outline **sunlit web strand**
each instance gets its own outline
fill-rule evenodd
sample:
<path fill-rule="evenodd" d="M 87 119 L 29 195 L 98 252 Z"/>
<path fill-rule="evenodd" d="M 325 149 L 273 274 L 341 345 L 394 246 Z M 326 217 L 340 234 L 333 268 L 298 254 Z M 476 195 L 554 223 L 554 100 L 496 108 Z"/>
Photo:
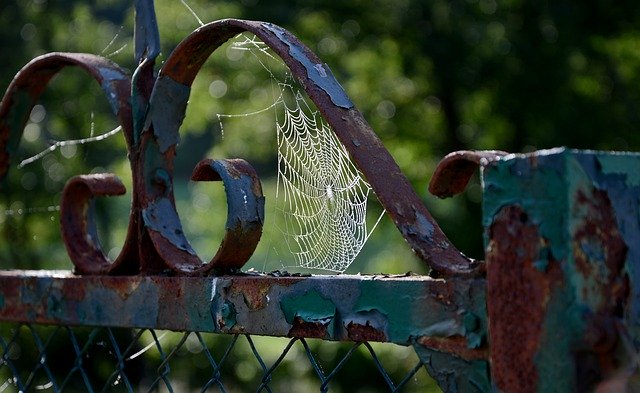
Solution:
<path fill-rule="evenodd" d="M 81 139 L 57 141 L 45 149 L 33 156 L 23 160 L 18 164 L 18 168 L 21 168 L 36 161 L 41 158 L 50 153 L 61 147 L 75 145 L 79 145 L 88 143 L 101 141 L 106 139 L 116 134 L 122 130 L 122 126 L 119 126 L 114 129 L 105 133 L 99 135 Z"/>
<path fill-rule="evenodd" d="M 20 216 L 30 214 L 32 214 L 58 212 L 60 211 L 60 205 L 49 205 L 51 206 L 37 207 L 28 208 L 10 209 L 4 210 L 5 216 Z"/>
<path fill-rule="evenodd" d="M 204 25 L 203 21 L 202 21 L 191 7 L 187 4 L 185 0 L 181 0 L 181 2 L 188 10 L 192 15 L 196 19 L 200 26 L 204 26 Z"/>

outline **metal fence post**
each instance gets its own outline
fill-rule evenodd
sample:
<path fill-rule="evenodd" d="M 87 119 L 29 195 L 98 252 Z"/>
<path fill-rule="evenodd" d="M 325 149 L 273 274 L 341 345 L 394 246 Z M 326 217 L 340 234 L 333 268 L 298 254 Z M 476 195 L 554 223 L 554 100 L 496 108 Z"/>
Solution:
<path fill-rule="evenodd" d="M 489 326 L 492 380 L 498 391 L 510 392 L 590 391 L 617 383 L 617 388 L 630 389 L 637 362 L 640 280 L 639 272 L 640 234 L 638 202 L 640 198 L 640 155 L 578 151 L 561 148 L 524 155 L 512 155 L 487 164 L 483 170 L 484 203 L 483 208 L 486 247 Z"/>

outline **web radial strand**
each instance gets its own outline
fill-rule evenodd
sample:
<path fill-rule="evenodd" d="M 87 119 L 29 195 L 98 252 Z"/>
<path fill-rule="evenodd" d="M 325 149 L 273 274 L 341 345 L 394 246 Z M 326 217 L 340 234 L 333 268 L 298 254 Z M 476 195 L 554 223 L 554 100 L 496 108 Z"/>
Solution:
<path fill-rule="evenodd" d="M 294 104 L 283 103 L 284 115 L 278 122 L 278 176 L 277 205 L 284 217 L 285 227 L 281 228 L 288 247 L 300 267 L 338 272 L 343 272 L 351 264 L 362 248 L 369 235 L 366 219 L 367 202 L 371 189 L 352 162 L 345 148 L 319 114 L 310 109 L 300 94 L 296 94 Z"/>

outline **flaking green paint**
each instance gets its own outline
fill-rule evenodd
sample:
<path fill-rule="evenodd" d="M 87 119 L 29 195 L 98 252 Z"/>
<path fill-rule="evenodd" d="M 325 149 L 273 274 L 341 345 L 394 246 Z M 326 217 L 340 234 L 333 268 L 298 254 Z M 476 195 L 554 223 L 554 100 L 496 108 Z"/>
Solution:
<path fill-rule="evenodd" d="M 373 280 L 360 282 L 360 295 L 353 308 L 353 312 L 367 312 L 374 310 L 385 316 L 387 320 L 387 328 L 386 335 L 390 341 L 397 341 L 402 338 L 426 336 L 447 337 L 458 335 L 464 335 L 465 331 L 460 320 L 451 319 L 451 313 L 439 313 L 435 309 L 432 315 L 411 315 L 408 324 L 405 305 L 425 296 L 418 286 L 408 287 L 382 286 Z"/>
<path fill-rule="evenodd" d="M 537 389 L 538 392 L 570 392 L 576 390 L 576 365 L 573 351 L 585 332 L 586 324 L 582 308 L 576 307 L 574 292 L 571 285 L 567 285 L 561 288 L 557 288 L 551 295 L 548 303 L 539 346 L 540 350 L 536 353 L 535 362 L 539 377 Z"/>
<path fill-rule="evenodd" d="M 486 231 L 490 227 L 494 217 L 504 206 L 517 205 L 530 215 L 531 222 L 537 225 L 542 236 L 550 241 L 549 248 L 555 259 L 563 259 L 567 254 L 566 246 L 568 239 L 564 230 L 566 226 L 564 214 L 559 214 L 568 210 L 568 203 L 565 192 L 567 185 L 567 180 L 565 174 L 565 158 L 568 153 L 567 149 L 555 149 L 540 152 L 534 165 L 524 155 L 520 155 L 496 162 L 483 170 L 483 225 Z M 489 235 L 485 234 L 485 246 Z"/>
<path fill-rule="evenodd" d="M 224 322 L 226 329 L 231 329 L 236 325 L 237 321 L 236 317 L 237 315 L 235 307 L 233 303 L 229 301 L 225 301 L 221 308 L 221 316 Z"/>
<path fill-rule="evenodd" d="M 307 72 L 307 77 L 328 95 L 334 105 L 347 109 L 353 108 L 354 105 L 338 81 L 336 80 L 327 64 L 317 63 L 312 62 L 306 54 L 304 47 L 290 40 L 284 30 L 280 27 L 271 23 L 262 23 L 262 26 L 270 31 L 277 36 L 284 43 L 289 47 L 289 54 L 297 61 L 304 66 Z"/>
<path fill-rule="evenodd" d="M 325 322 L 334 319 L 336 312 L 336 305 L 330 300 L 323 296 L 319 291 L 314 288 L 303 293 L 285 297 L 281 300 L 280 305 L 286 320 L 289 324 L 293 324 L 295 317 L 299 317 L 306 322 Z"/>
<path fill-rule="evenodd" d="M 467 346 L 472 349 L 479 348 L 482 344 L 485 338 L 484 333 L 481 329 L 482 325 L 480 320 L 474 313 L 470 312 L 464 312 L 463 315 L 463 324 L 465 331 L 464 335 L 467 337 Z"/>
<path fill-rule="evenodd" d="M 611 153 L 609 154 L 602 154 L 598 155 L 598 159 L 601 166 L 602 173 L 606 175 L 617 174 L 622 174 L 625 179 L 625 183 L 630 187 L 634 186 L 636 187 L 640 187 L 640 170 L 634 169 L 635 168 L 640 168 L 640 155 L 627 153 Z"/>
<path fill-rule="evenodd" d="M 161 153 L 165 153 L 170 147 L 178 144 L 180 139 L 179 133 L 179 129 L 184 119 L 188 101 L 190 94 L 190 87 L 181 84 L 173 80 L 167 76 L 161 76 L 156 80 L 151 97 L 145 127 L 147 130 L 153 123 L 153 130 Z"/>

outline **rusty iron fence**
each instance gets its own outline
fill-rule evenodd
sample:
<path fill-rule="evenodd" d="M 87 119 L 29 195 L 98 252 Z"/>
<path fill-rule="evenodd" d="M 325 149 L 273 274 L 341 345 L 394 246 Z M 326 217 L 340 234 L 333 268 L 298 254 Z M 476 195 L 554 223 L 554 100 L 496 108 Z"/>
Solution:
<path fill-rule="evenodd" d="M 17 74 L 0 104 L 0 177 L 6 177 L 30 112 L 52 77 L 66 67 L 78 67 L 99 83 L 125 136 L 133 182 L 132 202 L 125 246 L 112 261 L 100 247 L 92 214 L 93 199 L 125 193 L 124 184 L 112 174 L 79 175 L 67 181 L 60 207 L 62 235 L 74 272 L 2 270 L 0 279 L 0 391 L 245 391 L 308 390 L 295 375 L 312 374 L 320 391 L 342 388 L 334 383 L 343 372 L 355 384 L 348 389 L 404 391 L 427 390 L 429 372 L 443 391 L 632 391 L 637 388 L 639 332 L 639 277 L 640 190 L 638 154 L 577 151 L 563 148 L 518 155 L 497 151 L 452 153 L 443 159 L 431 180 L 430 191 L 441 198 L 461 192 L 474 172 L 481 168 L 484 196 L 485 261 L 470 260 L 451 244 L 380 141 L 324 63 L 291 33 L 271 23 L 230 19 L 205 24 L 182 41 L 156 72 L 159 38 L 152 1 L 137 0 L 135 54 L 138 66 L 131 78 L 118 65 L 97 55 L 53 52 L 34 59 Z M 176 209 L 173 187 L 173 159 L 192 84 L 204 61 L 222 44 L 244 30 L 256 35 L 284 61 L 332 129 L 413 251 L 430 269 L 430 275 L 343 275 L 325 276 L 241 271 L 260 240 L 265 207 L 260 182 L 251 165 L 242 159 L 202 160 L 192 172 L 194 181 L 223 181 L 227 197 L 228 218 L 221 246 L 210 262 L 203 262 L 187 241 Z M 376 354 L 396 345 L 409 351 L 388 365 Z M 323 347 L 342 345 L 324 360 Z M 363 358 L 369 359 L 367 372 L 361 368 Z"/>

